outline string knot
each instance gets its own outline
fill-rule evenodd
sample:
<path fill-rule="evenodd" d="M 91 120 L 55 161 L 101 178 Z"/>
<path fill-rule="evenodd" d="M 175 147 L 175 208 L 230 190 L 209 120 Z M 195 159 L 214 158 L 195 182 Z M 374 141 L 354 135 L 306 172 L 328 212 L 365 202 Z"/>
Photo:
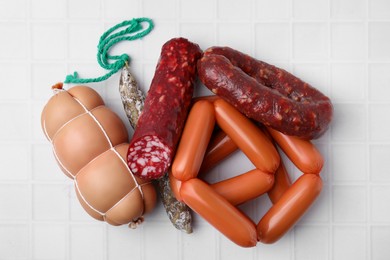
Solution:
<path fill-rule="evenodd" d="M 109 55 L 109 51 L 112 46 L 122 41 L 131 41 L 142 38 L 151 32 L 154 26 L 152 20 L 148 18 L 134 18 L 131 20 L 127 20 L 120 23 L 107 30 L 100 38 L 98 46 L 97 59 L 98 62 L 101 67 L 110 71 L 101 77 L 93 78 L 79 78 L 77 72 L 66 76 L 64 83 L 72 83 L 81 84 L 93 82 L 100 82 L 106 80 L 130 62 L 130 56 L 126 54 L 116 55 Z M 148 25 L 144 29 L 144 24 Z M 125 27 L 119 31 L 118 29 Z"/>

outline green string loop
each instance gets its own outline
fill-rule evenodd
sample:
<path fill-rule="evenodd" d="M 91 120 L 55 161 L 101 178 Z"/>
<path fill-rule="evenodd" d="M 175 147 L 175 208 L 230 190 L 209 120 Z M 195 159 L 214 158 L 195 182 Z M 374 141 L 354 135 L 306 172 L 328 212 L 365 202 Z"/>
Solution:
<path fill-rule="evenodd" d="M 154 25 L 151 19 L 147 18 L 136 18 L 124 21 L 114 26 L 105 32 L 100 38 L 98 46 L 97 60 L 100 66 L 105 69 L 110 71 L 106 74 L 100 77 L 94 78 L 87 78 L 83 79 L 78 77 L 77 71 L 72 74 L 66 76 L 64 83 L 72 83 L 81 84 L 95 82 L 100 82 L 106 80 L 130 62 L 130 58 L 128 54 L 116 55 L 110 55 L 108 54 L 111 47 L 119 42 L 124 41 L 131 41 L 142 38 L 148 34 L 153 29 Z M 114 32 L 123 27 L 127 27 L 119 32 Z M 142 23 L 147 23 L 148 25 L 145 29 Z"/>

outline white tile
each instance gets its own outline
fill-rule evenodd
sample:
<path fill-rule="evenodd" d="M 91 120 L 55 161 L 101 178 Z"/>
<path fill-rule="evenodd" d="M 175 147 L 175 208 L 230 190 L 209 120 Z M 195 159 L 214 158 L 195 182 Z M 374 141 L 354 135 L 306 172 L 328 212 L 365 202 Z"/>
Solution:
<path fill-rule="evenodd" d="M 331 25 L 331 55 L 333 59 L 344 60 L 357 60 L 366 58 L 367 54 L 366 25 L 362 22 L 360 23 L 335 23 Z"/>
<path fill-rule="evenodd" d="M 239 1 L 233 0 L 218 0 L 218 8 L 217 10 L 218 14 L 218 18 L 222 19 L 223 20 L 246 20 L 251 19 L 252 8 L 252 1 L 250 0 L 243 0 Z"/>
<path fill-rule="evenodd" d="M 130 229 L 125 225 L 121 226 L 107 226 L 107 248 L 109 259 L 115 260 L 140 259 L 142 258 L 143 227 L 141 226 L 134 230 Z"/>
<path fill-rule="evenodd" d="M 329 70 L 327 64 L 323 63 L 293 63 L 293 74 L 299 78 L 303 81 L 306 82 L 326 95 L 329 96 L 330 89 L 328 81 L 329 75 Z"/>
<path fill-rule="evenodd" d="M 332 144 L 331 161 L 331 169 L 330 174 L 332 175 L 333 181 L 338 182 L 349 182 L 358 181 L 362 182 L 367 180 L 366 174 L 367 168 L 367 155 L 366 146 L 361 144 Z"/>
<path fill-rule="evenodd" d="M 182 23 L 180 26 L 180 35 L 198 44 L 202 50 L 204 50 L 216 44 L 215 39 L 215 29 L 213 24 L 211 23 Z"/>
<path fill-rule="evenodd" d="M 26 18 L 28 11 L 27 5 L 25 0 L 14 0 L 16 1 L 8 2 L 2 2 L 1 4 L 0 13 L 0 17 L 3 19 L 21 19 Z"/>
<path fill-rule="evenodd" d="M 68 57 L 72 60 L 84 60 L 92 62 L 96 60 L 97 50 L 96 46 L 98 45 L 100 36 L 104 33 L 102 28 L 99 24 L 93 23 L 73 23 L 68 25 L 68 41 L 67 45 L 68 51 Z"/>
<path fill-rule="evenodd" d="M 7 59 L 18 60 L 27 58 L 29 42 L 27 37 L 28 33 L 27 29 L 27 24 L 22 22 L 16 22 L 12 23 L 0 23 L 0 35 L 2 35 L 2 39 L 8 39 L 2 41 L 0 51 L 0 59 Z"/>
<path fill-rule="evenodd" d="M 390 253 L 390 248 L 388 245 L 387 241 L 390 241 L 390 227 L 388 226 L 372 226 L 371 229 L 371 239 L 370 243 L 371 247 L 371 259 L 380 260 L 385 260 L 389 257 Z"/>
<path fill-rule="evenodd" d="M 390 74 L 388 73 L 390 70 L 390 65 L 388 64 L 381 64 L 375 63 L 369 65 L 368 77 L 369 79 L 369 88 L 368 86 L 369 95 L 370 99 L 376 101 L 389 101 L 390 99 Z"/>
<path fill-rule="evenodd" d="M 300 60 L 317 60 L 325 59 L 328 55 L 328 42 L 327 25 L 324 23 L 294 23 L 293 28 L 293 58 Z"/>
<path fill-rule="evenodd" d="M 25 180 L 29 179 L 31 173 L 30 170 L 30 148 L 27 144 L 23 143 L 23 144 L 16 143 L 14 144 L 1 144 L 0 147 L 0 180 Z M 21 160 L 24 160 L 24 163 L 21 163 Z"/>
<path fill-rule="evenodd" d="M 381 61 L 390 59 L 390 50 L 388 47 L 390 44 L 390 22 L 373 22 L 369 24 L 369 58 L 376 60 L 381 60 Z"/>
<path fill-rule="evenodd" d="M 363 260 L 368 259 L 367 256 L 366 231 L 366 227 L 354 226 L 335 226 L 333 232 L 333 238 L 332 242 L 333 244 L 333 258 L 331 259 L 338 260 L 352 259 L 359 260 Z"/>
<path fill-rule="evenodd" d="M 364 0 L 332 0 L 330 1 L 331 9 L 331 16 L 332 18 L 341 19 L 362 19 L 366 17 L 366 1 Z"/>
<path fill-rule="evenodd" d="M 289 60 L 290 56 L 290 48 L 291 44 L 290 37 L 290 25 L 287 23 L 258 23 L 255 28 L 255 39 L 257 44 L 255 46 L 255 54 L 256 58 L 267 61 L 282 60 Z M 268 40 L 272 38 L 272 41 Z"/>
<path fill-rule="evenodd" d="M 66 37 L 66 31 L 64 23 L 53 23 L 41 23 L 33 24 L 31 29 L 32 39 L 31 43 L 32 55 L 33 58 L 39 60 L 55 60 L 65 58 L 66 44 L 67 46 Z"/>
<path fill-rule="evenodd" d="M 69 189 L 73 186 L 62 184 L 33 184 L 33 219 L 38 220 L 65 220 L 69 219 Z"/>
<path fill-rule="evenodd" d="M 182 20 L 192 20 L 197 21 L 197 23 L 200 21 L 207 21 L 212 20 L 216 18 L 216 13 L 215 9 L 216 3 L 217 0 L 198 0 L 195 5 L 192 0 L 183 0 L 181 1 L 180 2 L 180 11 L 179 15 Z"/>
<path fill-rule="evenodd" d="M 182 246 L 181 249 L 183 257 L 179 259 L 186 260 L 195 260 L 199 259 L 210 260 L 216 259 L 217 255 L 217 251 L 216 244 L 218 235 L 218 231 L 214 229 L 214 228 L 207 224 L 203 224 L 201 225 L 193 225 L 194 229 L 192 234 L 188 235 L 189 234 L 182 233 L 179 238 Z M 200 247 L 203 250 L 199 250 Z"/>
<path fill-rule="evenodd" d="M 70 231 L 70 258 L 75 260 L 88 259 L 97 259 L 95 260 L 105 259 L 105 255 L 104 252 L 105 248 L 104 241 L 105 240 L 104 225 L 98 224 L 100 225 L 72 225 Z"/>
<path fill-rule="evenodd" d="M 370 153 L 370 178 L 372 181 L 379 182 L 383 182 L 390 181 L 390 177 L 388 173 L 388 169 L 390 168 L 390 162 L 389 158 L 390 152 L 390 145 L 380 144 L 378 145 L 371 145 L 369 149 Z"/>
<path fill-rule="evenodd" d="M 50 62 L 51 63 L 39 63 L 33 64 L 31 73 L 32 97 L 36 99 L 43 100 L 47 101 L 53 94 L 51 87 L 58 82 L 62 82 L 65 79 L 67 71 L 66 69 L 66 65 L 62 63 L 58 63 L 58 64 Z"/>
<path fill-rule="evenodd" d="M 388 116 L 390 112 L 390 105 L 388 104 L 373 104 L 369 106 L 369 116 L 370 120 L 369 123 L 369 127 L 370 139 L 374 141 L 383 141 L 390 140 L 390 117 Z"/>
<path fill-rule="evenodd" d="M 289 232 L 286 234 L 275 243 L 271 244 L 266 244 L 258 243 L 255 249 L 257 252 L 258 259 L 271 260 L 281 260 L 292 259 L 291 257 L 293 250 L 292 246 L 291 246 L 293 242 L 292 236 L 292 232 Z"/>
<path fill-rule="evenodd" d="M 29 125 L 30 109 L 28 104 L 22 103 L 0 103 L 0 118 L 2 118 L 3 122 L 10 122 L 6 124 L 2 124 L 2 126 L 0 129 L 0 140 L 6 140 L 8 141 L 13 140 L 26 141 L 30 135 L 29 134 L 30 129 Z M 16 118 L 15 115 L 19 115 Z"/>
<path fill-rule="evenodd" d="M 371 217 L 374 222 L 390 222 L 390 206 L 389 202 L 390 198 L 390 185 L 386 185 L 388 186 L 375 186 L 371 187 Z"/>
<path fill-rule="evenodd" d="M 170 19 L 175 19 L 177 14 L 177 8 L 176 1 L 174 0 L 159 1 L 149 0 L 143 0 L 142 3 L 143 12 L 144 16 L 148 17 L 152 17 L 152 18 L 157 20 Z"/>
<path fill-rule="evenodd" d="M 36 259 L 66 259 L 68 247 L 68 230 L 67 225 L 59 224 L 46 224 L 35 224 L 33 227 L 33 256 Z"/>
<path fill-rule="evenodd" d="M 43 143 L 47 143 L 49 142 L 46 137 L 42 128 L 41 123 L 41 114 L 44 107 L 48 100 L 49 99 L 45 100 L 42 100 L 36 103 L 33 103 L 32 106 L 31 113 L 32 113 L 31 117 L 32 125 L 31 133 L 33 141 L 34 140 L 39 140 L 43 142 Z"/>
<path fill-rule="evenodd" d="M 31 202 L 30 201 L 30 190 L 29 185 L 23 184 L 0 184 L 0 201 L 1 209 L 0 220 L 16 221 L 17 220 L 25 220 L 30 219 Z"/>
<path fill-rule="evenodd" d="M 331 95 L 332 101 L 342 102 L 349 101 L 360 101 L 364 100 L 365 96 L 367 76 L 367 70 L 365 64 L 359 63 L 336 63 L 332 64 L 331 71 Z M 346 75 L 351 75 L 351 77 L 346 77 Z"/>
<path fill-rule="evenodd" d="M 2 94 L 0 99 L 9 99 L 13 100 L 16 99 L 21 100 L 29 98 L 30 89 L 29 85 L 30 81 L 29 77 L 28 68 L 25 63 L 14 63 L 16 64 L 8 63 L 0 63 L 0 78 L 2 79 L 4 88 L 2 88 Z"/>
<path fill-rule="evenodd" d="M 229 46 L 234 49 L 236 49 L 244 53 L 251 55 L 251 46 L 252 46 L 251 42 L 253 38 L 253 32 L 250 24 L 244 23 L 228 23 L 224 23 L 218 24 L 218 29 L 217 33 L 218 37 L 218 45 L 225 46 Z M 234 32 L 234 34 L 231 33 Z"/>
<path fill-rule="evenodd" d="M 178 244 L 178 230 L 172 227 L 171 223 L 164 223 L 148 222 L 143 226 L 144 230 L 144 248 L 153 248 L 153 250 L 144 250 L 143 259 L 148 260 L 161 258 L 162 255 L 167 259 L 179 259 Z M 162 237 L 155 234 L 164 234 L 163 240 Z"/>
<path fill-rule="evenodd" d="M 317 260 L 328 259 L 329 249 L 328 241 L 329 231 L 327 227 L 323 227 L 297 226 L 294 230 L 294 235 L 295 248 L 294 252 L 295 256 L 295 259 L 304 260 L 310 260 L 315 259 Z"/>
<path fill-rule="evenodd" d="M 335 222 L 342 222 L 346 223 L 359 222 L 364 222 L 366 219 L 366 203 L 367 199 L 366 188 L 363 186 L 356 186 L 338 185 L 333 187 L 333 198 L 332 202 L 333 208 L 333 218 Z"/>
<path fill-rule="evenodd" d="M 390 5 L 389 1 L 385 0 L 370 0 L 369 3 L 369 14 L 371 19 L 389 19 L 390 17 Z"/>
<path fill-rule="evenodd" d="M 37 19 L 49 19 L 64 18 L 66 15 L 66 9 L 67 11 L 66 4 L 67 4 L 65 0 L 35 0 L 31 2 L 31 14 L 32 18 Z"/>
<path fill-rule="evenodd" d="M 246 259 L 253 259 L 254 253 L 254 249 L 252 248 L 247 248 L 241 247 L 237 245 L 222 234 L 220 232 L 219 236 L 220 248 L 220 252 L 219 252 L 221 259 L 227 260 Z"/>
<path fill-rule="evenodd" d="M 31 259 L 29 249 L 30 251 L 30 242 L 31 244 L 29 233 L 29 226 L 22 224 L 0 224 L 0 252 L 1 252 L 0 256 L 4 259 Z"/>
<path fill-rule="evenodd" d="M 141 1 L 135 0 L 104 0 L 102 3 L 103 6 L 102 11 L 104 13 L 104 17 L 106 18 L 113 19 L 117 20 L 118 23 L 124 20 L 128 20 L 134 18 L 138 18 L 140 15 Z M 92 0 L 94 5 L 97 5 L 98 2 Z"/>
<path fill-rule="evenodd" d="M 55 159 L 55 157 L 53 153 L 52 146 L 48 141 L 47 144 L 39 144 L 33 145 L 32 152 L 32 163 L 33 179 L 40 181 L 67 181 L 67 180 L 71 181 L 71 179 L 66 176 L 61 170 Z"/>
<path fill-rule="evenodd" d="M 265 0 L 257 0 L 259 1 L 255 1 L 255 17 L 256 19 L 265 20 L 272 20 L 276 19 L 285 20 L 289 19 L 291 15 L 291 1 L 289 0 L 277 0 L 273 1 Z"/>
<path fill-rule="evenodd" d="M 333 140 L 345 142 L 352 141 L 360 141 L 365 140 L 366 136 L 366 107 L 361 104 L 343 104 L 333 104 L 334 108 L 334 116 L 331 128 L 331 136 Z"/>
<path fill-rule="evenodd" d="M 294 1 L 293 10 L 293 17 L 296 19 L 310 19 L 308 20 L 317 19 L 326 19 L 328 16 L 328 1 L 326 0 L 313 1 L 307 0 L 296 0 Z"/>
<path fill-rule="evenodd" d="M 68 17 L 72 18 L 73 19 L 97 19 L 102 16 L 101 15 L 102 11 L 102 6 L 101 1 L 89 0 L 77 1 L 79 0 L 68 0 L 67 6 L 68 8 Z M 104 10 L 111 8 L 111 5 L 107 6 L 105 6 Z M 115 1 L 111 1 L 109 2 L 114 4 L 115 6 Z M 129 1 L 124 1 L 127 2 L 131 2 Z"/>

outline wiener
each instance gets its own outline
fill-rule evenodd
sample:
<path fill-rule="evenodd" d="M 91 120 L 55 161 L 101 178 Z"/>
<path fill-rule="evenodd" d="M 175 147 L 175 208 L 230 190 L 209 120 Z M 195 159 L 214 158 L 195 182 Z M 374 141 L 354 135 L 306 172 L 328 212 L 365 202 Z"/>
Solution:
<path fill-rule="evenodd" d="M 228 238 L 235 243 L 243 247 L 254 247 L 257 243 L 256 227 L 252 220 L 247 217 L 220 195 L 216 192 L 207 184 L 199 179 L 195 178 L 182 183 L 180 191 L 181 196 L 186 204 Z"/>
<path fill-rule="evenodd" d="M 274 184 L 268 192 L 268 196 L 273 204 L 275 204 L 289 188 L 291 185 L 291 181 L 288 174 L 285 166 L 282 160 L 281 160 L 279 166 L 274 175 Z"/>

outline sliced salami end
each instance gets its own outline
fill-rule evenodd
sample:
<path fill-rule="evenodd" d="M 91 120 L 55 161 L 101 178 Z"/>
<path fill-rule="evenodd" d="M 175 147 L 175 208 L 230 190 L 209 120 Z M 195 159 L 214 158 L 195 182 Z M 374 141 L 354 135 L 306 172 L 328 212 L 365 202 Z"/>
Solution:
<path fill-rule="evenodd" d="M 156 136 L 147 135 L 132 143 L 128 150 L 127 159 L 128 165 L 133 174 L 141 178 L 146 179 L 157 179 L 163 176 L 167 172 L 171 162 L 172 150 L 166 145 Z"/>

